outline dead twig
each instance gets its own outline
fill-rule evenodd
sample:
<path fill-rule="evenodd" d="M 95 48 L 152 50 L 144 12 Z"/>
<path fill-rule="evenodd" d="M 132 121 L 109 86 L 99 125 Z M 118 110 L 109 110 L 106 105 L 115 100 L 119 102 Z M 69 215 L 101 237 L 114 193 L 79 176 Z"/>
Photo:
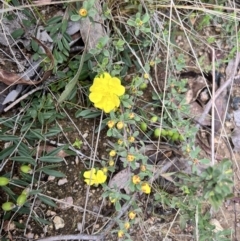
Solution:
<path fill-rule="evenodd" d="M 38 239 L 36 240 L 39 241 L 50 241 L 67 240 L 73 240 L 77 239 L 84 240 L 96 240 L 98 241 L 103 240 L 103 236 L 99 235 L 94 235 L 80 234 L 77 234 L 73 235 L 60 235 L 46 238 Z"/>

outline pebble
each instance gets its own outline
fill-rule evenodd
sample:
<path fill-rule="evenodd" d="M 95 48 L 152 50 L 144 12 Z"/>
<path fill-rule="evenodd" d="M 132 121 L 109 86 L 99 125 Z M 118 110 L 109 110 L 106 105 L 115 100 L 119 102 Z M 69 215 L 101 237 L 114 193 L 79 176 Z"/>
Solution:
<path fill-rule="evenodd" d="M 61 217 L 57 216 L 55 216 L 53 220 L 54 225 L 56 230 L 63 228 L 65 225 L 64 221 Z"/>

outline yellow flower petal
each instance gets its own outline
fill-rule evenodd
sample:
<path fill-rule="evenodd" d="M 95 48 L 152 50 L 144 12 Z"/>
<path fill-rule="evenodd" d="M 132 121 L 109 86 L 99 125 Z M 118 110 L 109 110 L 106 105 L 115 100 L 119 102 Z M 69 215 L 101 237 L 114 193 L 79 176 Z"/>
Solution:
<path fill-rule="evenodd" d="M 143 191 L 144 193 L 149 194 L 151 192 L 151 188 L 148 183 L 143 183 L 141 186 L 142 193 Z"/>
<path fill-rule="evenodd" d="M 100 102 L 101 101 L 103 97 L 102 93 L 96 92 L 92 92 L 94 93 L 90 93 L 89 97 L 90 101 L 92 101 L 94 103 Z"/>
<path fill-rule="evenodd" d="M 96 180 L 98 184 L 102 184 L 102 183 L 106 182 L 107 176 L 102 170 L 99 170 L 97 171 Z"/>
<path fill-rule="evenodd" d="M 96 183 L 96 176 L 95 172 L 96 174 L 96 169 L 94 168 L 90 169 L 92 170 L 86 171 L 85 171 L 83 175 L 85 179 L 84 181 L 89 185 L 97 184 Z"/>

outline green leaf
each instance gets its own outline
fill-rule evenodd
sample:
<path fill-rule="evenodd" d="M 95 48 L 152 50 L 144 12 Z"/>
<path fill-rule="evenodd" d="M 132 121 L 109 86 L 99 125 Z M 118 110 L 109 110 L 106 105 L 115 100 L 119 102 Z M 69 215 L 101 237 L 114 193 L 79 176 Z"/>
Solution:
<path fill-rule="evenodd" d="M 70 21 L 78 21 L 82 18 L 81 17 L 80 15 L 72 15 L 70 19 L 72 20 Z"/>
<path fill-rule="evenodd" d="M 59 104 L 66 100 L 76 85 L 78 81 L 80 73 L 81 73 L 83 66 L 85 56 L 86 52 L 86 48 L 85 48 L 81 57 L 81 59 L 79 67 L 77 72 L 75 76 L 70 81 L 66 86 L 65 89 L 61 95 L 58 101 Z M 88 42 L 88 38 L 87 41 L 85 42 Z"/>
<path fill-rule="evenodd" d="M 58 49 L 61 51 L 63 50 L 63 45 L 61 40 L 60 38 L 57 42 Z"/>
<path fill-rule="evenodd" d="M 31 40 L 31 46 L 34 52 L 37 52 L 39 48 L 39 46 L 38 44 L 35 40 Z"/>
<path fill-rule="evenodd" d="M 62 16 L 56 16 L 52 18 L 47 21 L 47 25 L 52 25 L 60 21 L 62 21 Z"/>
<path fill-rule="evenodd" d="M 45 137 L 37 130 L 32 130 L 28 131 L 32 134 L 33 134 L 33 136 L 40 140 L 45 140 Z"/>
<path fill-rule="evenodd" d="M 65 49 L 69 51 L 70 49 L 69 42 L 65 39 L 67 38 L 62 38 L 62 42 L 64 47 L 65 47 Z"/>
<path fill-rule="evenodd" d="M 57 147 L 57 148 L 53 150 L 46 154 L 48 155 L 45 156 L 54 156 L 58 154 L 59 152 L 59 151 L 63 150 L 63 149 L 68 147 L 68 145 L 62 145 L 64 146 Z"/>
<path fill-rule="evenodd" d="M 53 207 L 57 207 L 57 205 L 49 198 L 44 196 L 38 195 L 38 198 L 43 202 L 48 205 Z"/>
<path fill-rule="evenodd" d="M 36 223 L 39 223 L 47 225 L 53 224 L 49 221 L 44 219 L 39 217 L 40 216 L 32 216 L 32 218 L 36 221 L 38 222 Z"/>
<path fill-rule="evenodd" d="M 32 157 L 26 156 L 18 156 L 16 157 L 12 157 L 11 159 L 18 162 L 24 163 L 28 163 L 34 165 L 36 164 L 34 159 Z"/>
<path fill-rule="evenodd" d="M 10 146 L 6 148 L 0 152 L 0 160 L 2 160 L 8 157 L 12 154 L 16 147 L 17 146 L 14 145 Z"/>
<path fill-rule="evenodd" d="M 80 111 L 77 111 L 75 115 L 76 117 L 77 118 L 82 117 L 87 119 L 88 118 L 95 118 L 101 115 L 101 111 L 97 111 L 85 110 L 81 111 L 83 110 L 78 110 Z"/>
<path fill-rule="evenodd" d="M 68 24 L 68 22 L 65 18 L 62 22 L 61 31 L 62 35 L 63 34 L 66 32 Z"/>
<path fill-rule="evenodd" d="M 18 140 L 19 142 L 19 137 L 12 135 L 0 135 L 0 140 L 3 141 L 13 141 Z"/>
<path fill-rule="evenodd" d="M 12 32 L 11 35 L 14 39 L 16 39 L 20 37 L 24 34 L 24 29 L 20 28 L 21 29 L 18 29 Z"/>
<path fill-rule="evenodd" d="M 16 201 L 16 195 L 10 188 L 6 186 L 2 186 L 1 188 L 4 192 L 5 193 L 9 195 L 12 200 Z"/>
<path fill-rule="evenodd" d="M 43 172 L 48 175 L 58 177 L 66 177 L 66 175 L 61 172 L 49 169 L 42 169 Z"/>
<path fill-rule="evenodd" d="M 59 157 L 49 156 L 42 156 L 44 157 L 40 157 L 39 160 L 43 162 L 56 163 L 62 162 L 63 160 L 63 159 Z"/>

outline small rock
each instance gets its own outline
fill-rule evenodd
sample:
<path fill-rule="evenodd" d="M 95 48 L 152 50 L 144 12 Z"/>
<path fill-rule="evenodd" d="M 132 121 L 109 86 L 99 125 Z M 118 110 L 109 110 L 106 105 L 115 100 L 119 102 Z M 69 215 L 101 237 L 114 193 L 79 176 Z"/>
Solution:
<path fill-rule="evenodd" d="M 55 216 L 53 220 L 54 225 L 56 230 L 63 228 L 65 225 L 64 221 L 61 217 L 57 216 Z"/>
<path fill-rule="evenodd" d="M 82 232 L 82 223 L 77 223 L 77 230 L 81 232 Z"/>
<path fill-rule="evenodd" d="M 67 197 L 63 199 L 60 200 L 64 202 L 65 203 L 60 203 L 59 208 L 63 210 L 65 210 L 71 208 L 71 206 L 73 203 L 73 199 L 70 195 L 70 197 Z"/>
<path fill-rule="evenodd" d="M 69 181 L 65 178 L 62 178 L 64 179 L 60 179 L 58 182 L 59 187 L 60 186 L 63 185 Z"/>
<path fill-rule="evenodd" d="M 52 181 L 55 180 L 56 177 L 54 176 L 49 176 L 48 179 L 48 181 Z"/>

